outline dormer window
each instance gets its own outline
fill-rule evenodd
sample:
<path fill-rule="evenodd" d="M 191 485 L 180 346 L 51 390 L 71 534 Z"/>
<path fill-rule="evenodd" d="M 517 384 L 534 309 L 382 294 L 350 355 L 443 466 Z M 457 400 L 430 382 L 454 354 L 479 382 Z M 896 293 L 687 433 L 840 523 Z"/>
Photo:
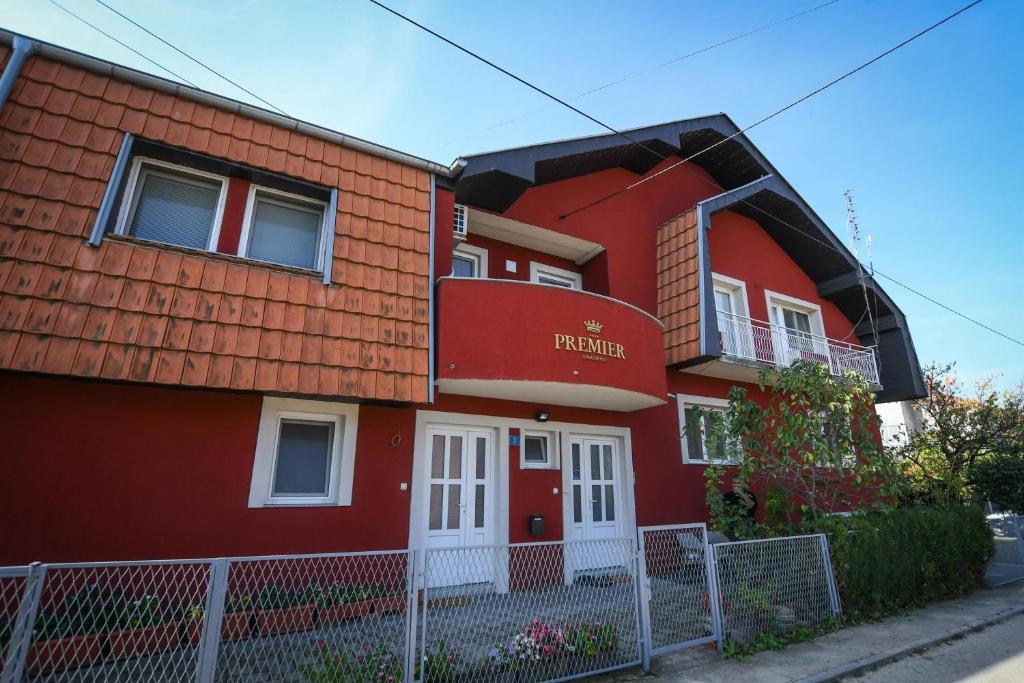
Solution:
<path fill-rule="evenodd" d="M 210 174 L 199 173 L 191 169 L 146 158 L 136 158 L 130 180 L 130 200 L 125 204 L 119 231 L 139 239 L 196 249 L 215 250 L 218 230 L 226 192 L 226 183 L 224 178 Z"/>
<path fill-rule="evenodd" d="M 152 142 L 126 135 L 102 203 L 112 208 L 100 211 L 88 243 L 98 245 L 106 232 L 174 247 L 239 257 L 305 271 L 322 272 L 325 285 L 331 282 L 330 266 L 338 190 Z"/>
<path fill-rule="evenodd" d="M 325 204 L 313 202 L 298 196 L 253 186 L 250 193 L 239 251 L 239 256 L 311 270 L 319 268 Z"/>

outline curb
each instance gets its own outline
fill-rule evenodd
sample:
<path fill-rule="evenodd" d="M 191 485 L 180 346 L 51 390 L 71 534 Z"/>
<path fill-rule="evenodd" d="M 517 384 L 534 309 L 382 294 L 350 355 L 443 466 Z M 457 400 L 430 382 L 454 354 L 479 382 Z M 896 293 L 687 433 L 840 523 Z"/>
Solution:
<path fill-rule="evenodd" d="M 796 679 L 793 683 L 825 683 L 873 669 L 955 639 L 961 638 L 971 633 L 1002 622 L 1020 614 L 1024 614 L 1024 604 L 1000 611 L 987 617 L 976 619 L 962 626 L 950 629 L 935 636 L 924 638 L 895 647 L 877 654 L 861 658 L 844 664 L 824 672 L 800 679 Z"/>

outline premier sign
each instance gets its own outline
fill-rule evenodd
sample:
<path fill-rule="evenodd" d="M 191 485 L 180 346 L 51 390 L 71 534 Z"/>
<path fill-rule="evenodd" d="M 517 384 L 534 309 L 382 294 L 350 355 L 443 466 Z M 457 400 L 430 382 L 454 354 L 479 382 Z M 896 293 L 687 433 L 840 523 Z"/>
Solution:
<path fill-rule="evenodd" d="M 602 339 L 597 336 L 603 330 L 603 325 L 593 320 L 588 320 L 583 322 L 589 334 L 587 336 L 558 333 L 554 333 L 554 348 L 558 350 L 573 351 L 581 353 L 584 359 L 604 362 L 609 358 L 625 359 L 624 349 L 623 345 Z"/>

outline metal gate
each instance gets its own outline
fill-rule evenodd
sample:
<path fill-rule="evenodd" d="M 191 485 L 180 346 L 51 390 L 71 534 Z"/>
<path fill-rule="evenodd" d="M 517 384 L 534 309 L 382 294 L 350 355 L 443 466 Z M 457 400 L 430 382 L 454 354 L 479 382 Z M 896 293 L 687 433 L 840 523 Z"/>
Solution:
<path fill-rule="evenodd" d="M 644 641 L 643 654 L 644 669 L 649 669 L 652 656 L 679 649 L 715 642 L 722 643 L 715 572 L 705 523 L 639 527 L 640 597 Z"/>

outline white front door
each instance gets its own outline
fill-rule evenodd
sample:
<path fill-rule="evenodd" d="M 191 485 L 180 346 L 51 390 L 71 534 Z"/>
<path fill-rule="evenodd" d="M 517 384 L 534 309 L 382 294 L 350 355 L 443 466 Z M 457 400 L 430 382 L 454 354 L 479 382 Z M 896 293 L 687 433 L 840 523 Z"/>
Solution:
<path fill-rule="evenodd" d="M 622 499 L 623 463 L 617 439 L 574 437 L 570 439 L 570 455 L 568 465 L 570 518 L 572 522 L 570 540 L 598 540 L 619 538 L 623 536 L 621 519 L 623 510 Z M 576 569 L 594 569 L 616 566 L 621 563 L 618 552 L 609 545 L 593 544 L 588 547 L 581 547 L 574 564 Z"/>
<path fill-rule="evenodd" d="M 427 430 L 427 456 L 425 460 L 427 491 L 425 498 L 426 548 L 454 548 L 485 545 L 493 542 L 494 516 L 493 486 L 495 465 L 493 432 L 489 430 L 433 427 Z M 488 554 L 467 552 L 464 557 L 455 553 L 447 553 L 431 559 L 430 573 L 432 586 L 445 586 L 487 582 L 494 576 L 493 568 L 488 566 Z"/>

